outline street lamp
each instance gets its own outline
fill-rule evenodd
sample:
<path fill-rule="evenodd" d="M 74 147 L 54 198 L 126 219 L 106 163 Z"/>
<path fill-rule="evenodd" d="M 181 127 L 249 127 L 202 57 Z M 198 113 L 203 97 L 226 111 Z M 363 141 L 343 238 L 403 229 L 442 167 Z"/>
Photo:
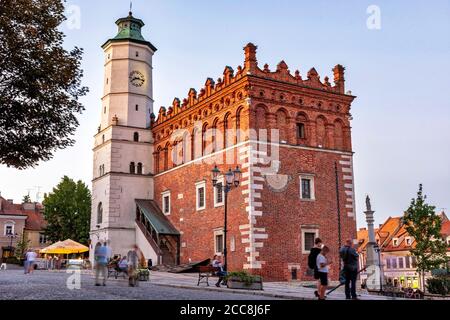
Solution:
<path fill-rule="evenodd" d="M 212 181 L 213 187 L 217 188 L 217 192 L 224 192 L 225 196 L 224 203 L 224 229 L 223 233 L 224 241 L 223 253 L 224 259 L 224 268 L 223 266 L 224 271 L 227 271 L 227 206 L 228 192 L 235 188 L 239 186 L 241 177 L 241 172 L 238 166 L 233 171 L 231 168 L 224 174 L 225 178 L 225 186 L 218 182 L 218 178 L 221 172 L 216 165 L 211 172 L 212 176 Z"/>
<path fill-rule="evenodd" d="M 374 246 L 374 250 L 377 252 L 378 256 L 378 264 L 380 275 L 380 293 L 384 292 L 383 291 L 383 278 L 382 274 L 383 270 L 382 270 L 381 253 L 381 248 L 377 245 L 379 244 L 375 244 Z"/>
<path fill-rule="evenodd" d="M 17 238 L 18 234 L 18 233 L 9 233 L 8 232 L 7 237 L 10 238 L 10 242 L 9 247 L 10 252 L 12 255 L 12 245 L 13 239 Z"/>

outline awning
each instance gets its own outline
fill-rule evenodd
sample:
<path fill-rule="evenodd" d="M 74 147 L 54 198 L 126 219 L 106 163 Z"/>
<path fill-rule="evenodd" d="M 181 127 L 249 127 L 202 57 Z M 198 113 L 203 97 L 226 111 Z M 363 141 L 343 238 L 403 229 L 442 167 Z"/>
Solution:
<path fill-rule="evenodd" d="M 81 244 L 70 239 L 65 240 L 57 242 L 41 250 L 40 249 L 40 253 L 53 254 L 64 254 L 81 253 L 89 251 L 89 248 Z"/>
<path fill-rule="evenodd" d="M 136 199 L 135 201 L 138 207 L 143 214 L 150 223 L 155 231 L 159 234 L 170 235 L 180 235 L 179 231 L 175 228 L 165 215 L 164 215 L 156 204 L 153 200 L 146 200 Z"/>

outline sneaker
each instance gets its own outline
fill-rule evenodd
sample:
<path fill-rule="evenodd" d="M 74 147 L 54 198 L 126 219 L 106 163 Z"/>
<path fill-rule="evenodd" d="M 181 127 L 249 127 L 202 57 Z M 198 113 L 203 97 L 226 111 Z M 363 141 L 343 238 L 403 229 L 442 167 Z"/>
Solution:
<path fill-rule="evenodd" d="M 316 289 L 314 292 L 315 297 L 319 297 L 318 291 Z"/>
<path fill-rule="evenodd" d="M 220 288 L 220 284 L 218 283 L 216 283 L 215 286 Z"/>
<path fill-rule="evenodd" d="M 100 284 L 96 283 L 95 286 L 100 286 Z"/>

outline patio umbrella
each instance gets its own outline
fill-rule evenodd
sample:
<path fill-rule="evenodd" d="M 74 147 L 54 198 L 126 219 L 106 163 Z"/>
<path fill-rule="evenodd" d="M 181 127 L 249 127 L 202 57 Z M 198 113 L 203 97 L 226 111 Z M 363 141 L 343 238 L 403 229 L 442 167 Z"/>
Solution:
<path fill-rule="evenodd" d="M 66 254 L 81 253 L 89 251 L 89 248 L 81 244 L 70 239 L 65 240 L 57 242 L 45 248 L 40 250 L 40 253 L 49 254 Z"/>

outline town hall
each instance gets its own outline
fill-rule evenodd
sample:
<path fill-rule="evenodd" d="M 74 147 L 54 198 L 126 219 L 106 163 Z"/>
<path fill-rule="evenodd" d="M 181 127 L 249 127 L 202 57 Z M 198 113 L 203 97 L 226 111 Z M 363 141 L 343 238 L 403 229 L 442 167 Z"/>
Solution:
<path fill-rule="evenodd" d="M 130 12 L 128 16 L 117 20 L 118 34 L 101 45 L 104 52 L 104 90 L 101 100 L 101 122 L 97 129 L 93 150 L 92 210 L 90 235 L 92 248 L 99 242 L 109 241 L 113 253 L 124 255 L 135 244 L 154 265 L 175 265 L 199 262 L 226 253 L 228 271 L 245 270 L 271 281 L 309 280 L 313 277 L 307 265 L 307 258 L 317 236 L 329 247 L 336 263 L 339 246 L 347 239 L 356 239 L 356 226 L 351 128 L 351 105 L 356 96 L 345 90 L 345 68 L 339 64 L 331 69 L 333 79 L 320 76 L 313 67 L 305 75 L 297 70 L 292 72 L 283 60 L 271 68 L 258 62 L 256 45 L 249 43 L 243 48 L 243 64 L 234 68 L 226 66 L 218 79 L 208 78 L 202 88 L 189 88 L 186 98 L 174 98 L 170 106 L 154 110 L 152 61 L 158 49 L 141 34 L 145 23 Z M 339 264 L 331 265 L 330 278 L 335 281 L 339 275 Z"/>

